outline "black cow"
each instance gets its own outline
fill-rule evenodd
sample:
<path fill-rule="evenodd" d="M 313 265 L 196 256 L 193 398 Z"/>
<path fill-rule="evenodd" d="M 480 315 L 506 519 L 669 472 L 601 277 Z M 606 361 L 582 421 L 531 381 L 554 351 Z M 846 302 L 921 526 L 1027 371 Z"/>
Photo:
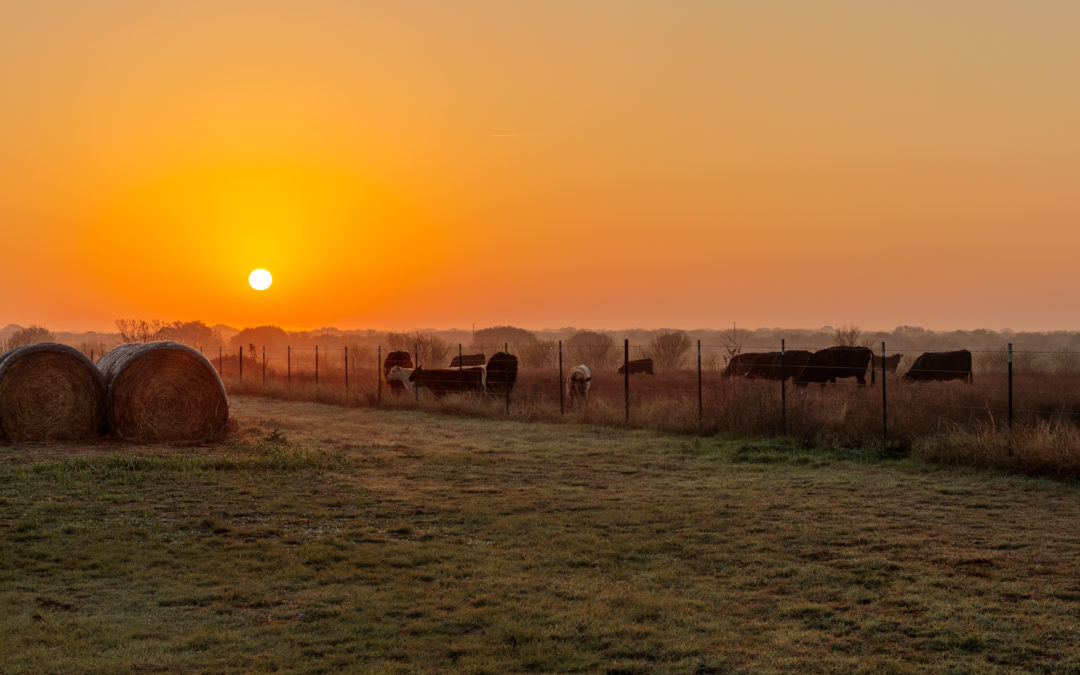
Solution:
<path fill-rule="evenodd" d="M 487 365 L 487 392 L 496 395 L 510 394 L 516 381 L 518 366 L 518 360 L 516 356 L 502 352 L 497 352 L 489 358 Z"/>
<path fill-rule="evenodd" d="M 426 369 L 419 367 L 413 370 L 408 379 L 417 389 L 429 389 L 434 395 L 439 396 L 449 393 L 459 393 L 466 392 L 483 393 L 485 389 L 486 370 L 485 366 L 466 368 L 452 368 Z"/>
<path fill-rule="evenodd" d="M 757 359 L 766 354 L 762 353 L 742 353 L 732 356 L 722 375 L 729 378 L 739 376 L 744 377 L 749 376 L 749 373 L 756 363 Z"/>
<path fill-rule="evenodd" d="M 451 368 L 464 367 L 473 367 L 486 365 L 486 356 L 482 353 L 477 354 L 467 354 L 453 357 L 450 366 Z"/>
<path fill-rule="evenodd" d="M 804 386 L 812 382 L 824 384 L 835 383 L 838 378 L 855 377 L 859 385 L 865 385 L 865 374 L 872 360 L 872 352 L 869 348 L 852 346 L 836 346 L 814 352 L 801 372 L 795 379 L 795 385 Z M 871 371 L 871 383 L 875 382 L 873 369 Z"/>
<path fill-rule="evenodd" d="M 406 388 L 402 382 L 395 379 L 391 380 L 388 376 L 392 368 L 396 366 L 409 369 L 413 368 L 413 364 L 411 356 L 407 351 L 393 351 L 386 356 L 383 366 L 384 374 L 384 378 L 392 391 L 404 392 Z"/>
<path fill-rule="evenodd" d="M 927 352 L 919 356 L 909 370 L 902 378 L 906 381 L 944 381 L 957 379 L 964 380 L 969 383 L 973 382 L 971 353 L 967 350 L 944 352 Z"/>
<path fill-rule="evenodd" d="M 783 352 L 749 353 L 736 355 L 722 374 L 728 377 L 742 376 L 753 379 L 761 379 L 780 380 L 782 372 L 785 379 L 797 376 L 808 363 L 812 353 L 805 350 L 792 350 Z M 784 361 L 781 368 L 781 357 Z"/>
<path fill-rule="evenodd" d="M 624 375 L 628 366 L 630 374 L 641 373 L 654 375 L 653 362 L 651 358 L 632 360 L 617 369 L 617 375 Z"/>
<path fill-rule="evenodd" d="M 886 372 L 896 373 L 902 356 L 901 354 L 894 354 L 884 358 L 884 365 Z M 872 366 L 875 372 L 880 371 L 882 366 L 882 357 L 874 353 Z"/>

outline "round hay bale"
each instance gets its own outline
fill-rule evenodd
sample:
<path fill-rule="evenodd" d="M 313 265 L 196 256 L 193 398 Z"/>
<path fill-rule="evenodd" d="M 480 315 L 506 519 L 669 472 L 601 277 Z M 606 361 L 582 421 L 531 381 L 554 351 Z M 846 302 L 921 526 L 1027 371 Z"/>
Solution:
<path fill-rule="evenodd" d="M 0 434 L 14 441 L 86 440 L 100 436 L 104 430 L 105 386 L 100 372 L 86 356 L 72 347 L 49 342 L 21 346 L 0 356 Z"/>
<path fill-rule="evenodd" d="M 149 343 L 131 343 L 118 346 L 101 357 L 97 365 L 104 377 L 107 388 L 108 420 L 110 427 L 121 439 L 144 442 L 201 442 L 213 440 L 225 432 L 229 410 L 227 396 L 220 377 L 210 362 L 195 349 L 175 342 L 162 341 Z"/>

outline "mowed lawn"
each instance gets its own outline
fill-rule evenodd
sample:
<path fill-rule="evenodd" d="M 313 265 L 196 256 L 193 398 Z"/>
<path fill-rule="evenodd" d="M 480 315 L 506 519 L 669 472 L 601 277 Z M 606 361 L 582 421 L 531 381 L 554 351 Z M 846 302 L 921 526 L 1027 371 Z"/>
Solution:
<path fill-rule="evenodd" d="M 792 444 L 660 434 L 609 427 L 517 422 L 234 397 L 232 438 L 210 447 L 0 445 L 0 671 L 5 672 L 548 672 L 1080 672 L 1080 490 L 1074 485 L 878 457 L 873 450 L 803 449 Z"/>

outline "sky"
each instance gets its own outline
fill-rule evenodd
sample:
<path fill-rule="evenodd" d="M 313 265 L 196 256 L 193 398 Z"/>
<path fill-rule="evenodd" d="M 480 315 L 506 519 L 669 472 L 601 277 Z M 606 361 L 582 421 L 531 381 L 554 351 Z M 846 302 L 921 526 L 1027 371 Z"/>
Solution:
<path fill-rule="evenodd" d="M 117 318 L 314 328 L 402 330 L 484 326 L 619 328 L 819 327 L 1077 330 L 1075 291 L 1080 287 L 1080 47 L 1080 3 L 1065 1 L 946 0 L 899 2 L 869 0 L 436 2 L 162 0 L 0 0 L 0 324 L 42 325 L 53 330 L 111 330 Z M 254 268 L 268 268 L 275 281 L 267 291 L 252 290 L 246 279 Z"/>

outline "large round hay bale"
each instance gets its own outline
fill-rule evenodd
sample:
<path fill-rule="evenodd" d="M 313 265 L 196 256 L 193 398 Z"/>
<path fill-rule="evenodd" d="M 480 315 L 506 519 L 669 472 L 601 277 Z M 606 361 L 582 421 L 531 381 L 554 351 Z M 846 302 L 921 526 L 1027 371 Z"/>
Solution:
<path fill-rule="evenodd" d="M 145 442 L 201 442 L 215 439 L 225 431 L 228 418 L 228 400 L 220 377 L 210 362 L 199 352 L 185 345 L 169 341 L 123 344 L 103 355 L 97 364 L 106 381 L 109 427 L 122 439 Z"/>
<path fill-rule="evenodd" d="M 0 356 L 0 434 L 14 441 L 86 440 L 102 435 L 105 409 L 105 385 L 100 372 L 86 356 L 72 347 L 50 342 L 21 346 Z"/>

